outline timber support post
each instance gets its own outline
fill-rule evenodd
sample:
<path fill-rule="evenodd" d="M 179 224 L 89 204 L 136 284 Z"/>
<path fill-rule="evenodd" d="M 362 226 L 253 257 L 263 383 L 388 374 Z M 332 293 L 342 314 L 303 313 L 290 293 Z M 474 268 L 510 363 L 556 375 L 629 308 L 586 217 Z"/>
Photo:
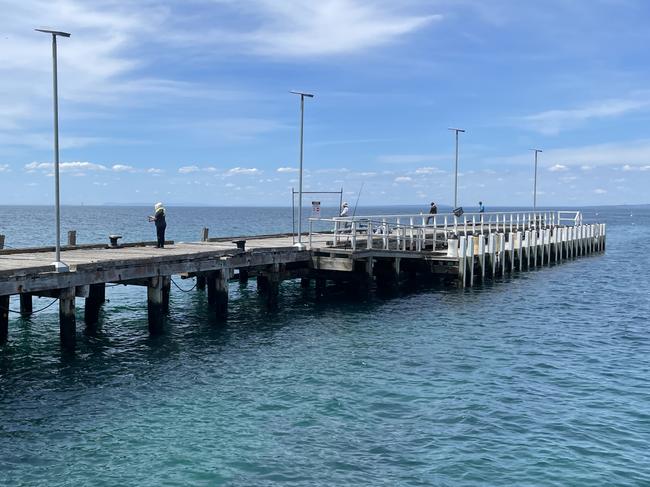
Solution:
<path fill-rule="evenodd" d="M 91 327 L 97 324 L 99 320 L 99 315 L 101 306 L 105 300 L 105 284 L 101 283 L 99 284 L 91 284 L 89 287 L 89 294 L 85 299 L 84 316 L 84 320 L 87 327 Z"/>
<path fill-rule="evenodd" d="M 214 296 L 215 314 L 218 319 L 223 319 L 227 317 L 228 311 L 228 302 L 229 298 L 228 291 L 228 275 L 229 271 L 225 270 L 217 272 L 214 281 Z"/>
<path fill-rule="evenodd" d="M 171 276 L 165 276 L 161 278 L 163 282 L 162 285 L 162 296 L 163 312 L 168 315 L 170 310 L 169 304 L 171 288 Z"/>
<path fill-rule="evenodd" d="M 206 288 L 206 279 L 205 275 L 197 275 L 196 278 L 196 285 L 197 289 L 201 290 L 205 290 Z"/>
<path fill-rule="evenodd" d="M 240 284 L 244 285 L 248 284 L 249 276 L 249 271 L 246 269 L 240 268 L 238 274 L 238 279 Z"/>
<path fill-rule="evenodd" d="M 278 307 L 279 294 L 280 276 L 280 264 L 273 264 L 272 269 L 267 276 L 267 281 L 266 300 L 268 309 L 272 310 L 276 310 Z"/>
<path fill-rule="evenodd" d="M 315 295 L 317 299 L 318 299 L 324 296 L 326 289 L 326 284 L 327 282 L 325 278 L 320 277 L 315 279 Z"/>
<path fill-rule="evenodd" d="M 68 246 L 76 246 L 77 244 L 77 235 L 76 230 L 71 230 L 69 231 L 68 232 Z"/>
<path fill-rule="evenodd" d="M 5 344 L 8 339 L 8 318 L 9 312 L 10 296 L 6 295 L 7 296 L 0 296 L 0 345 Z"/>
<path fill-rule="evenodd" d="M 21 316 L 25 318 L 31 316 L 33 309 L 33 304 L 32 295 L 29 293 L 20 293 L 20 312 Z"/>
<path fill-rule="evenodd" d="M 163 331 L 164 321 L 163 292 L 163 282 L 164 278 L 162 276 L 158 276 L 149 279 L 147 288 L 148 312 L 148 326 L 150 334 L 154 335 L 159 334 Z"/>
<path fill-rule="evenodd" d="M 258 275 L 257 278 L 257 289 L 260 294 L 265 294 L 268 290 L 268 277 L 265 275 Z"/>
<path fill-rule="evenodd" d="M 74 350 L 76 343 L 76 328 L 75 305 L 75 287 L 60 289 L 59 301 L 60 339 L 62 347 L 67 350 Z"/>

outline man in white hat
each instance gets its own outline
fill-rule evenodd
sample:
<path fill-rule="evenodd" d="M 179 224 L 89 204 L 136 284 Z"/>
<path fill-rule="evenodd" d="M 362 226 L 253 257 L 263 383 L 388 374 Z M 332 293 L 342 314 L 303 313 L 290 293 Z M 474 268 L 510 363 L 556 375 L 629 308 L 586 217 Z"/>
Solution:
<path fill-rule="evenodd" d="M 344 202 L 340 213 L 340 217 L 347 217 L 349 213 L 349 206 L 347 202 Z"/>
<path fill-rule="evenodd" d="M 166 223 L 166 211 L 161 202 L 155 204 L 154 209 L 154 215 L 148 217 L 150 222 L 155 222 L 157 237 L 157 248 L 164 248 L 165 237 Z"/>

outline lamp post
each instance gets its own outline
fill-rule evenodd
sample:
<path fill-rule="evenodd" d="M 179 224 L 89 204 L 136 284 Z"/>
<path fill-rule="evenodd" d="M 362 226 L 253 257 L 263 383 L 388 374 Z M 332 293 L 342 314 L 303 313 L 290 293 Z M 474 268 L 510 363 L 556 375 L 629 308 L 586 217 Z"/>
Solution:
<path fill-rule="evenodd" d="M 300 151 L 299 174 L 299 210 L 298 233 L 298 241 L 294 246 L 300 249 L 305 249 L 305 245 L 301 242 L 302 232 L 302 211 L 303 189 L 303 142 L 304 120 L 304 101 L 305 97 L 311 98 L 315 95 L 305 92 L 291 91 L 289 92 L 300 96 L 301 117 L 300 120 Z"/>
<path fill-rule="evenodd" d="M 458 169 L 459 147 L 459 132 L 465 133 L 465 129 L 455 128 L 449 128 L 448 130 L 455 132 L 455 172 L 454 195 L 454 209 L 458 207 L 457 195 L 458 193 Z"/>
<path fill-rule="evenodd" d="M 52 35 L 53 79 L 53 96 L 54 118 L 54 168 L 55 190 L 56 235 L 56 239 L 55 262 L 53 263 L 56 272 L 67 272 L 70 268 L 61 261 L 60 254 L 60 210 L 59 167 L 59 151 L 58 128 L 58 90 L 57 67 L 57 36 L 70 37 L 70 33 L 46 29 L 36 29 L 34 30 Z"/>
<path fill-rule="evenodd" d="M 537 177 L 538 157 L 538 153 L 544 152 L 540 149 L 531 149 L 529 150 L 534 151 L 534 189 L 533 200 L 534 198 L 533 205 L 533 211 L 536 211 L 536 207 L 537 187 Z"/>

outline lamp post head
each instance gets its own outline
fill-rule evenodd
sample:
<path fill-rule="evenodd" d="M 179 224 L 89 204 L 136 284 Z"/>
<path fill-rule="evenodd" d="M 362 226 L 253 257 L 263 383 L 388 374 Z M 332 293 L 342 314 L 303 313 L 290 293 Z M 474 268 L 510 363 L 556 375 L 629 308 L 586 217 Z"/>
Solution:
<path fill-rule="evenodd" d="M 528 150 L 533 151 L 536 153 L 540 153 L 544 151 L 541 149 L 533 148 Z"/>
<path fill-rule="evenodd" d="M 303 92 L 298 91 L 290 90 L 290 93 L 299 95 L 302 97 L 306 97 L 313 98 L 314 96 L 314 94 Z"/>
<path fill-rule="evenodd" d="M 49 29 L 43 28 L 36 28 L 38 29 L 33 29 L 36 31 L 51 34 L 54 36 L 70 37 L 71 35 L 72 34 L 66 32 Z"/>
<path fill-rule="evenodd" d="M 463 133 L 467 131 L 465 129 L 455 128 L 448 128 L 448 130 L 457 132 L 461 132 Z"/>

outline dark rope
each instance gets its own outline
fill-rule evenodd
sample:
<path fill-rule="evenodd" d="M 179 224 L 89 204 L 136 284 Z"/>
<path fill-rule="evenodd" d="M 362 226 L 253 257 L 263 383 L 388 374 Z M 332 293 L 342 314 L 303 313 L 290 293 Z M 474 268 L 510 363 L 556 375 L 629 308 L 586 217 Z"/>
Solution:
<path fill-rule="evenodd" d="M 35 314 L 43 311 L 47 309 L 53 305 L 53 304 L 59 300 L 60 299 L 56 298 L 53 301 L 44 307 L 35 311 L 33 311 L 28 314 Z M 2 310 L 18 314 L 22 314 L 21 311 L 14 310 L 10 308 L 8 308 L 0 307 Z"/>
<path fill-rule="evenodd" d="M 195 283 L 190 289 L 186 290 L 180 287 L 174 280 L 175 279 L 171 279 L 171 281 L 175 286 L 177 288 L 181 291 L 187 293 L 193 291 L 196 287 L 198 282 Z"/>

